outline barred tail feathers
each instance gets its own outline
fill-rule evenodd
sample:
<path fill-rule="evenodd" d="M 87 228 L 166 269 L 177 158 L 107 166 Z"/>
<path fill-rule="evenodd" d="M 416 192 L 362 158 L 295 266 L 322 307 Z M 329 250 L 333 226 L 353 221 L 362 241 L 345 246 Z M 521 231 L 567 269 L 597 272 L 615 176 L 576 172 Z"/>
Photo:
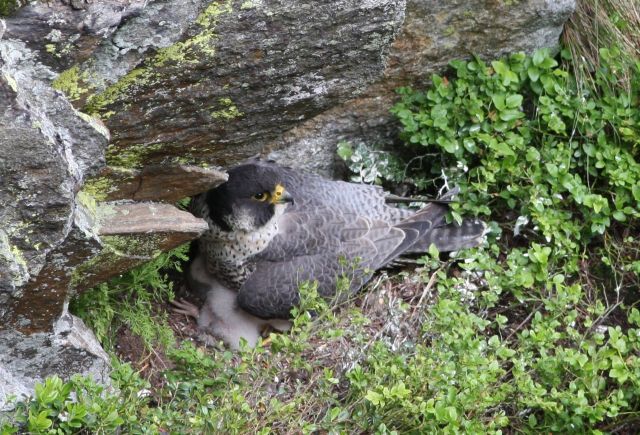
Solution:
<path fill-rule="evenodd" d="M 423 237 L 411 246 L 410 252 L 416 253 L 428 251 L 431 244 L 434 244 L 439 252 L 445 252 L 456 251 L 461 249 L 474 247 L 480 245 L 483 241 L 487 232 L 487 227 L 485 223 L 479 220 L 465 219 L 461 225 L 453 223 L 434 228 L 423 236 Z"/>

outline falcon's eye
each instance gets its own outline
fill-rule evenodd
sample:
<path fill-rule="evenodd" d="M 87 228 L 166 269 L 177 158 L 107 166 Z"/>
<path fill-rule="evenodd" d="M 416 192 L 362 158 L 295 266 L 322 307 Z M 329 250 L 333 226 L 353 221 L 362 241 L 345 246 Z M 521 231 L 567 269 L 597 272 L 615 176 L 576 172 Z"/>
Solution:
<path fill-rule="evenodd" d="M 268 192 L 263 192 L 261 193 L 255 194 L 253 198 L 259 201 L 265 201 L 267 200 L 269 196 Z"/>

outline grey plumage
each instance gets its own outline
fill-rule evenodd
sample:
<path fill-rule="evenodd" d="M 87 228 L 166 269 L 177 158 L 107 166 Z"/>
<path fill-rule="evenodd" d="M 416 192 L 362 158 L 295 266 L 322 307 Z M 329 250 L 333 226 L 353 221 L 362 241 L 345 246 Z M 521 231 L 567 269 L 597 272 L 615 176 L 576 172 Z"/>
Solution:
<path fill-rule="evenodd" d="M 226 183 L 194 199 L 193 213 L 209 221 L 210 229 L 197 243 L 208 273 L 237 293 L 237 305 L 249 313 L 263 319 L 288 318 L 291 308 L 299 302 L 298 286 L 306 280 L 317 281 L 320 295 L 327 298 L 334 297 L 337 278 L 344 275 L 352 279 L 351 289 L 355 291 L 367 281 L 375 270 L 385 266 L 402 254 L 426 251 L 432 242 L 441 251 L 452 251 L 480 244 L 486 227 L 481 221 L 467 220 L 460 226 L 446 223 L 445 218 L 448 208 L 446 201 L 430 203 L 418 211 L 396 208 L 385 203 L 385 192 L 379 187 L 328 180 L 313 174 L 279 166 L 274 163 L 256 160 L 231 169 Z M 286 199 L 278 200 L 274 197 L 282 193 Z M 262 199 L 265 194 L 270 200 Z"/>

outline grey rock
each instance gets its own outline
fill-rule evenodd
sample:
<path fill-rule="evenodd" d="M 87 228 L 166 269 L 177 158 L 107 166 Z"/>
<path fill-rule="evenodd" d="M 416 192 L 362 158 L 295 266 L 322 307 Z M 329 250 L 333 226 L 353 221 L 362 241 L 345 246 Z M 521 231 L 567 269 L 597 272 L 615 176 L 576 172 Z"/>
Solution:
<path fill-rule="evenodd" d="M 113 134 L 107 154 L 108 163 L 113 166 L 137 167 L 161 163 L 173 158 L 225 166 L 259 152 L 264 143 L 301 122 L 357 94 L 382 73 L 389 48 L 402 22 L 405 2 L 386 0 L 367 1 L 343 0 L 325 0 L 313 2 L 228 1 L 209 4 L 173 45 L 161 48 L 171 38 L 160 38 L 155 55 L 151 52 L 137 64 L 127 57 L 131 44 L 149 40 L 146 32 L 141 35 L 125 26 L 99 48 L 93 57 L 79 66 L 81 87 L 86 90 L 74 103 L 86 111 L 99 114 Z M 158 30 L 161 13 L 167 14 L 172 11 L 158 10 L 152 16 L 142 13 L 137 19 Z M 94 65 L 110 65 L 108 74 Z M 116 54 L 107 45 L 122 47 Z M 123 73 L 128 69 L 115 83 L 114 77 Z M 103 91 L 103 85 L 113 83 Z"/>
<path fill-rule="evenodd" d="M 48 2 L 30 2 L 7 19 L 7 27 L 5 38 L 24 41 L 31 51 L 39 54 L 39 61 L 57 71 L 62 70 L 77 62 L 87 59 L 102 41 L 113 33 L 121 23 L 138 13 L 149 0 L 113 0 L 87 1 L 78 0 L 73 2 L 52 1 Z"/>
<path fill-rule="evenodd" d="M 32 389 L 27 386 L 10 371 L 6 368 L 0 365 L 0 417 L 2 417 L 2 412 L 10 411 L 14 409 L 11 400 L 17 401 L 29 396 L 32 392 Z"/>
<path fill-rule="evenodd" d="M 168 1 L 151 3 L 116 29 L 111 37 L 107 38 L 97 47 L 90 60 L 81 66 L 81 74 L 86 75 L 87 84 L 97 92 L 103 92 L 108 86 L 113 84 L 144 60 L 146 54 L 169 46 L 177 42 L 196 18 L 203 8 L 202 0 L 174 0 Z"/>
<path fill-rule="evenodd" d="M 19 294 L 10 298 L 0 314 L 0 329 L 14 328 L 26 334 L 51 331 L 64 310 L 64 305 L 76 292 L 84 290 L 152 259 L 160 252 L 169 250 L 197 237 L 208 228 L 206 222 L 169 204 L 161 203 L 102 203 L 90 211 L 81 204 L 76 204 L 73 226 L 63 243 L 50 252 L 41 271 L 20 288 Z"/>
<path fill-rule="evenodd" d="M 78 372 L 91 377 L 97 382 L 109 385 L 110 359 L 96 340 L 94 335 L 80 319 L 65 312 L 55 324 L 52 332 L 25 335 L 15 330 L 0 330 L 0 411 L 8 411 L 12 405 L 8 398 L 12 396 L 19 400 L 33 394 L 33 389 L 36 383 L 41 382 L 48 376 L 56 375 L 66 380 Z"/>
<path fill-rule="evenodd" d="M 508 5 L 503 2 L 469 1 L 446 1 L 407 0 L 404 24 L 390 49 L 386 68 L 381 77 L 359 96 L 316 117 L 289 131 L 269 144 L 266 150 L 280 150 L 270 155 L 285 164 L 300 166 L 300 155 L 314 155 L 311 161 L 303 160 L 301 164 L 310 166 L 326 175 L 335 175 L 336 166 L 325 163 L 334 161 L 336 145 L 343 140 L 356 144 L 360 143 L 393 146 L 397 133 L 397 126 L 389 112 L 397 97 L 394 91 L 397 87 L 411 85 L 418 88 L 428 84 L 432 74 L 443 72 L 451 60 L 469 58 L 474 55 L 490 60 L 509 53 L 521 51 L 530 53 L 539 48 L 557 49 L 563 25 L 575 8 L 575 0 L 533 0 L 514 2 Z"/>
<path fill-rule="evenodd" d="M 75 110 L 61 93 L 51 88 L 48 83 L 55 74 L 36 60 L 34 55 L 22 41 L 2 39 L 0 43 L 0 101 L 4 102 L 0 110 L 0 220 L 4 234 L 0 239 L 0 258 L 4 259 L 0 269 L 8 270 L 9 274 L 0 276 L 0 293 L 14 292 L 31 276 L 37 275 L 45 262 L 47 254 L 63 242 L 72 228 L 76 193 L 86 177 L 93 175 L 104 165 L 104 152 L 108 139 L 108 133 L 100 124 Z"/>
<path fill-rule="evenodd" d="M 40 269 L 37 274 L 32 274 L 27 282 L 14 292 L 5 305 L 6 309 L 0 312 L 0 330 L 7 329 L 16 329 L 25 334 L 52 331 L 55 324 L 64 311 L 64 307 L 71 294 L 75 268 L 98 255 L 103 249 L 101 241 L 96 233 L 97 223 L 94 216 L 80 205 L 76 205 L 72 213 L 72 223 L 62 242 L 49 250 Z"/>
<path fill-rule="evenodd" d="M 209 228 L 206 222 L 185 211 L 180 210 L 168 203 L 102 203 L 98 209 L 98 214 L 102 215 L 97 230 L 105 249 L 89 261 L 79 265 L 70 283 L 77 292 L 91 287 L 97 283 L 106 281 L 117 273 L 128 270 L 155 258 L 159 252 L 167 251 L 196 238 Z M 69 278 L 62 283 L 69 285 Z"/>

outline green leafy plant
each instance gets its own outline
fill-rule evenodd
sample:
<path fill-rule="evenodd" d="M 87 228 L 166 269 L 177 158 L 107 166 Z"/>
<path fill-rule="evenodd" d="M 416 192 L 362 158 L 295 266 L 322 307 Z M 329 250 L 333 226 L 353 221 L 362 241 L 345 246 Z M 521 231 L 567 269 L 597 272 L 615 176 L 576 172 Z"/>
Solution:
<path fill-rule="evenodd" d="M 135 411 L 142 412 L 148 407 L 148 398 L 139 392 L 147 390 L 149 384 L 133 372 L 130 366 L 114 362 L 114 369 L 111 375 L 113 382 L 118 384 L 119 391 L 100 385 L 90 378 L 75 376 L 66 383 L 56 376 L 48 378 L 42 384 L 36 384 L 34 397 L 27 401 L 19 402 L 14 413 L 14 425 L 5 424 L 2 428 L 3 433 L 15 433 L 23 430 L 34 434 L 47 433 L 77 433 L 81 430 L 92 433 L 112 433 L 118 429 L 139 427 Z"/>
<path fill-rule="evenodd" d="M 520 431 L 579 431 L 630 427 L 637 424 L 639 349 L 637 336 L 637 276 L 633 272 L 638 260 L 637 242 L 625 236 L 638 228 L 640 192 L 638 84 L 640 77 L 638 65 L 630 67 L 616 49 L 602 49 L 593 89 L 584 88 L 546 51 L 537 51 L 531 58 L 519 53 L 487 64 L 479 59 L 451 62 L 451 76 L 433 76 L 433 86 L 426 90 L 399 89 L 401 100 L 392 110 L 402 125 L 401 136 L 414 155 L 440 155 L 425 169 L 408 160 L 377 175 L 378 181 L 403 176 L 419 188 L 436 192 L 444 186 L 460 186 L 460 201 L 452 205 L 454 220 L 473 213 L 491 220 L 492 234 L 486 247 L 460 254 L 465 260 L 458 267 L 469 271 L 453 278 L 441 269 L 434 277 L 438 282 L 438 300 L 426 314 L 422 328 L 426 341 L 417 344 L 411 356 L 400 356 L 380 343 L 367 362 L 348 374 L 352 382 L 354 402 L 360 396 L 359 412 L 372 418 L 362 426 L 409 431 L 497 431 L 506 426 Z M 631 74 L 622 87 L 615 72 L 623 68 Z M 354 154 L 342 153 L 348 164 L 353 165 Z M 375 161 L 392 161 L 375 154 Z"/>
<path fill-rule="evenodd" d="M 168 269 L 181 272 L 181 265 L 187 258 L 188 245 L 184 245 L 166 253 L 161 254 L 149 262 L 79 295 L 70 305 L 71 311 L 86 321 L 106 348 L 111 350 L 114 337 L 119 328 L 125 325 L 135 334 L 142 339 L 146 347 L 150 349 L 158 344 L 167 349 L 174 341 L 173 333 L 166 323 L 166 313 L 154 309 L 154 304 L 163 304 L 174 297 L 172 281 L 167 274 Z"/>
<path fill-rule="evenodd" d="M 512 211 L 538 225 L 539 236 L 570 248 L 575 245 L 575 237 L 589 237 L 593 234 L 602 234 L 613 220 L 622 221 L 639 216 L 636 205 L 640 195 L 636 182 L 640 175 L 640 167 L 633 157 L 637 151 L 639 113 L 633 109 L 636 97 L 612 85 L 613 76 L 606 74 L 616 64 L 617 52 L 602 50 L 603 59 L 611 61 L 596 75 L 602 95 L 593 95 L 577 88 L 569 73 L 545 52 L 539 51 L 531 59 L 517 53 L 505 60 L 493 61 L 490 66 L 479 60 L 468 62 L 452 62 L 455 80 L 434 76 L 433 88 L 425 92 L 415 92 L 407 88 L 400 90 L 403 99 L 392 109 L 404 127 L 402 136 L 409 144 L 442 152 L 442 160 L 435 162 L 423 178 L 460 185 L 462 200 L 456 211 L 488 215 Z M 637 88 L 637 79 L 631 84 Z"/>

